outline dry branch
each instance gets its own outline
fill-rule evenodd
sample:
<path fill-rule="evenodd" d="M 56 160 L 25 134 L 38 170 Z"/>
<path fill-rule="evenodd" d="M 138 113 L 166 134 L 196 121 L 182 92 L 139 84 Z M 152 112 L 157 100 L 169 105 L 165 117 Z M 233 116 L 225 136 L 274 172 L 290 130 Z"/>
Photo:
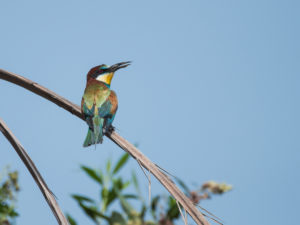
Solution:
<path fill-rule="evenodd" d="M 46 200 L 57 220 L 60 225 L 68 225 L 69 223 L 60 209 L 57 202 L 56 201 L 54 196 L 48 187 L 38 170 L 33 162 L 23 147 L 18 140 L 6 125 L 2 119 L 0 117 L 0 130 L 11 144 L 29 171 L 32 176 L 39 187 Z"/>
<path fill-rule="evenodd" d="M 105 135 L 121 148 L 130 154 L 132 157 L 140 162 L 144 168 L 151 172 L 165 187 L 174 198 L 178 201 L 194 220 L 198 225 L 210 225 L 207 221 L 197 208 L 193 204 L 191 200 L 181 192 L 177 186 L 169 179 L 167 175 L 163 172 L 133 145 L 118 134 L 114 131 L 110 134 Z M 68 111 L 80 118 L 83 119 L 83 115 L 82 114 L 79 106 L 69 101 L 46 88 L 34 82 L 19 75 L 11 73 L 7 71 L 0 69 L 0 79 L 2 79 L 11 82 L 31 91 L 49 100 Z"/>

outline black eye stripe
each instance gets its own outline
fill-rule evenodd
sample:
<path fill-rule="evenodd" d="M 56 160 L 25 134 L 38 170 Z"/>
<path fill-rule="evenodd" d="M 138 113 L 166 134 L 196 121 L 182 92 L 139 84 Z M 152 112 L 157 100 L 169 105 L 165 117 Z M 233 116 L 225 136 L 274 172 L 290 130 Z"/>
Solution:
<path fill-rule="evenodd" d="M 94 78 L 95 78 L 100 75 L 105 73 L 109 72 L 109 69 L 101 69 L 97 71 L 92 75 Z"/>

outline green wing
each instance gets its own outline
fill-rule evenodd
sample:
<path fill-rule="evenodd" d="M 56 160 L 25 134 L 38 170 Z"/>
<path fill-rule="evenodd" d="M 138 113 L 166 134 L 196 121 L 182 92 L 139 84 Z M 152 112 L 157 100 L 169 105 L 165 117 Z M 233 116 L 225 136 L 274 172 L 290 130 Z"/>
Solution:
<path fill-rule="evenodd" d="M 103 132 L 104 118 L 102 118 L 99 112 L 99 110 L 106 101 L 108 98 L 110 94 L 110 89 L 103 84 L 102 84 L 98 82 L 96 83 L 92 83 L 86 87 L 83 97 L 82 102 L 82 111 L 85 117 L 85 119 L 89 127 L 89 130 L 86 139 L 84 143 L 84 147 L 86 147 L 92 144 L 101 143 L 102 143 L 103 136 Z"/>
<path fill-rule="evenodd" d="M 98 110 L 106 100 L 110 94 L 110 89 L 109 89 L 103 84 L 95 83 L 91 83 L 85 90 L 85 92 L 83 96 L 84 102 L 87 108 L 87 109 L 91 110 L 93 106 L 94 105 L 95 105 L 96 111 L 94 112 L 98 113 Z"/>

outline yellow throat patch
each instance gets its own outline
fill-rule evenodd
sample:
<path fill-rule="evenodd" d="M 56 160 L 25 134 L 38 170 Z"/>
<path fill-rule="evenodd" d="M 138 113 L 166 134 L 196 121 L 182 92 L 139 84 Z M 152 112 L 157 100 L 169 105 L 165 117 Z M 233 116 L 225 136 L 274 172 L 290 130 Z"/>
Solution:
<path fill-rule="evenodd" d="M 114 72 L 112 72 L 110 73 L 104 74 L 99 76 L 96 78 L 97 80 L 105 83 L 109 85 L 111 84 L 111 81 L 114 75 Z"/>

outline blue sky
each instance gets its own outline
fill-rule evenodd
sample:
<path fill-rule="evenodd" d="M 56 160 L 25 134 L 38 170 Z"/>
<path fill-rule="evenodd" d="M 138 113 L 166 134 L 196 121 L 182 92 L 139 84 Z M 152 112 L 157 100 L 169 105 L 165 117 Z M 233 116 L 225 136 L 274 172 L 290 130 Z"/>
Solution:
<path fill-rule="evenodd" d="M 122 61 L 133 60 L 132 65 L 116 74 L 111 87 L 118 93 L 119 107 L 114 124 L 121 135 L 130 141 L 140 143 L 140 148 L 149 158 L 188 183 L 202 183 L 208 180 L 225 181 L 234 185 L 234 190 L 224 196 L 205 201 L 202 205 L 224 220 L 226 224 L 267 225 L 296 224 L 299 210 L 300 128 L 299 86 L 300 80 L 300 32 L 299 1 L 256 1 L 95 1 L 1 1 L 0 28 L 0 67 L 33 80 L 43 85 L 74 102 L 79 104 L 85 85 L 86 74 L 91 67 L 104 63 L 111 64 Z M 96 187 L 79 169 L 80 163 L 95 167 L 102 167 L 107 158 L 118 158 L 122 151 L 107 139 L 95 150 L 81 147 L 88 129 L 85 123 L 51 103 L 31 93 L 4 81 L 0 81 L 1 117 L 13 131 L 35 162 L 57 197 L 64 212 L 71 212 L 80 224 L 92 224 L 83 214 L 70 197 L 70 193 L 83 193 L 97 198 Z M 18 209 L 21 215 L 17 220 L 17 224 L 46 225 L 56 223 L 40 192 L 8 142 L 0 134 L 1 168 L 8 164 L 14 169 L 19 169 L 22 191 L 19 195 Z M 155 182 L 151 191 L 158 194 L 164 190 Z M 133 160 L 126 170 L 139 170 Z M 140 179 L 145 180 L 143 173 L 138 171 Z"/>

